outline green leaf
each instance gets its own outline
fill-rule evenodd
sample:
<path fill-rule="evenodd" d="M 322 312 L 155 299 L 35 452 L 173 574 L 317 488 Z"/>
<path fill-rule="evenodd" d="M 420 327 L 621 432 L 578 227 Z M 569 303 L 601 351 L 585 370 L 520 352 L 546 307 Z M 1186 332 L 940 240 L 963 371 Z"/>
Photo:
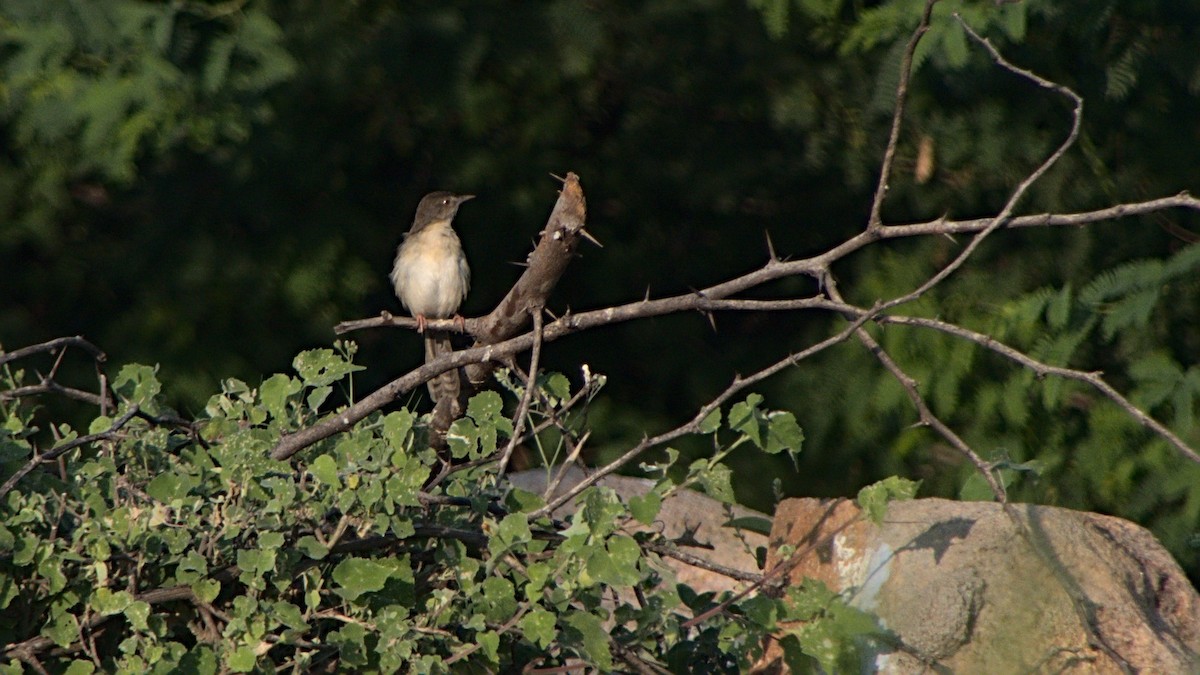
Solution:
<path fill-rule="evenodd" d="M 221 35 L 214 39 L 209 48 L 209 54 L 204 64 L 201 80 L 203 90 L 210 95 L 216 92 L 225 84 L 231 59 L 238 40 L 232 35 Z"/>
<path fill-rule="evenodd" d="M 275 551 L 270 550 L 242 549 L 237 551 L 236 558 L 237 564 L 241 571 L 241 579 L 248 584 L 252 579 L 259 578 L 274 570 L 277 556 Z"/>
<path fill-rule="evenodd" d="M 62 568 L 62 559 L 49 558 L 38 564 L 38 571 L 44 578 L 47 583 L 47 589 L 50 593 L 56 594 L 62 591 L 67 585 L 67 578 Z"/>
<path fill-rule="evenodd" d="M 510 511 L 525 512 L 530 512 L 539 509 L 545 505 L 545 501 L 540 494 L 514 487 L 505 497 L 505 505 Z"/>
<path fill-rule="evenodd" d="M 313 388 L 306 397 L 305 404 L 309 409 L 315 411 L 319 410 L 324 402 L 333 391 L 332 387 L 328 385 L 322 385 Z"/>
<path fill-rule="evenodd" d="M 387 580 L 392 574 L 393 568 L 365 558 L 348 558 L 337 565 L 334 569 L 332 575 L 334 582 L 339 586 L 334 590 L 350 601 L 354 601 L 364 594 L 376 592 L 383 588 Z"/>
<path fill-rule="evenodd" d="M 89 425 L 88 430 L 88 434 L 93 434 L 105 432 L 112 428 L 113 418 L 101 415 L 93 419 Z"/>
<path fill-rule="evenodd" d="M 580 646 L 585 656 L 594 665 L 603 671 L 608 671 L 612 669 L 613 663 L 608 641 L 608 632 L 605 628 L 600 618 L 588 613 L 580 611 L 572 611 L 565 617 L 565 624 L 568 629 L 564 636 L 569 638 L 571 642 Z"/>
<path fill-rule="evenodd" d="M 226 667 L 233 672 L 249 672 L 254 669 L 257 661 L 257 657 L 253 649 L 249 646 L 243 645 L 230 652 L 227 652 L 224 659 Z"/>
<path fill-rule="evenodd" d="M 497 524 L 488 544 L 489 550 L 494 557 L 500 555 L 517 544 L 529 542 L 532 538 L 527 516 L 522 513 L 513 513 L 506 516 Z"/>
<path fill-rule="evenodd" d="M 1169 355 L 1161 351 L 1154 351 L 1140 357 L 1129 366 L 1129 373 L 1136 384 L 1130 398 L 1138 405 L 1149 409 L 1159 405 L 1172 396 L 1184 378 L 1184 372 L 1180 365 Z"/>
<path fill-rule="evenodd" d="M 1001 19 L 1000 24 L 1006 35 L 1014 42 L 1022 42 L 1026 37 L 1027 22 L 1026 5 L 1022 3 L 1006 3 L 999 8 Z"/>
<path fill-rule="evenodd" d="M 959 492 L 959 499 L 963 501 L 994 501 L 996 497 L 986 479 L 975 470 L 966 479 L 962 487 Z"/>
<path fill-rule="evenodd" d="M 496 391 L 485 391 L 471 398 L 468 403 L 467 414 L 475 423 L 481 453 L 485 456 L 490 455 L 496 452 L 499 434 L 511 436 L 513 430 L 512 421 L 503 416 L 503 400 Z"/>
<path fill-rule="evenodd" d="M 1071 285 L 1067 284 L 1060 292 L 1055 295 L 1048 305 L 1046 311 L 1047 324 L 1054 329 L 1061 329 L 1065 327 L 1069 318 L 1073 299 L 1073 294 Z"/>
<path fill-rule="evenodd" d="M 722 413 L 720 408 L 715 408 L 701 421 L 699 426 L 701 434 L 711 434 L 716 432 L 720 427 L 722 419 Z"/>
<path fill-rule="evenodd" d="M 745 613 L 746 617 L 768 631 L 775 630 L 778 608 L 778 601 L 761 594 L 756 594 L 741 602 L 739 606 Z"/>
<path fill-rule="evenodd" d="M 329 643 L 337 646 L 341 661 L 340 666 L 356 666 L 348 670 L 353 671 L 361 670 L 368 660 L 365 641 L 367 636 L 366 628 L 356 623 L 347 623 L 342 625 L 340 629 L 329 634 L 328 639 Z"/>
<path fill-rule="evenodd" d="M 219 594 L 221 589 L 221 585 L 219 581 L 209 579 L 197 580 L 190 585 L 193 592 L 200 601 L 210 603 L 214 601 Z"/>
<path fill-rule="evenodd" d="M 555 641 L 557 634 L 555 628 L 555 615 L 539 607 L 526 614 L 518 623 L 523 635 L 541 649 L 545 650 Z"/>
<path fill-rule="evenodd" d="M 808 622 L 790 630 L 800 641 L 804 653 L 817 660 L 824 672 L 832 673 L 845 671 L 847 667 L 859 661 L 854 640 L 858 635 L 879 632 L 869 618 L 861 619 L 866 614 L 848 607 L 838 613 L 841 620 L 836 618 Z"/>
<path fill-rule="evenodd" d="M 415 419 L 413 414 L 407 408 L 389 413 L 383 417 L 383 437 L 390 447 L 397 451 L 408 451 L 408 441 Z"/>
<path fill-rule="evenodd" d="M 726 465 L 714 463 L 707 459 L 698 459 L 689 466 L 689 476 L 695 476 L 706 495 L 728 504 L 736 503 L 735 497 L 731 482 L 732 478 L 732 472 Z"/>
<path fill-rule="evenodd" d="M 753 532 L 764 535 L 769 535 L 772 528 L 772 521 L 768 518 L 757 516 L 750 516 L 731 519 L 722 525 L 728 527 L 747 530 Z"/>
<path fill-rule="evenodd" d="M 790 0 L 749 0 L 749 5 L 761 13 L 764 26 L 771 37 L 775 39 L 781 38 L 787 33 Z M 813 0 L 808 0 L 807 4 L 811 4 Z"/>
<path fill-rule="evenodd" d="M 552 570 L 549 564 L 542 562 L 536 562 L 530 564 L 527 568 L 528 583 L 525 590 L 528 596 L 532 599 L 536 594 L 542 590 L 548 580 Z"/>
<path fill-rule="evenodd" d="M 609 538 L 606 545 L 613 563 L 624 572 L 622 579 L 617 585 L 633 586 L 639 579 L 638 565 L 642 552 L 636 541 L 631 537 L 623 535 L 616 535 Z"/>
<path fill-rule="evenodd" d="M 196 477 L 169 472 L 160 474 L 147 484 L 146 491 L 150 496 L 159 501 L 168 504 L 177 499 L 182 499 L 198 486 L 200 481 Z"/>
<path fill-rule="evenodd" d="M 282 532 L 267 531 L 259 533 L 258 540 L 258 545 L 265 549 L 279 549 L 285 544 L 286 540 Z"/>
<path fill-rule="evenodd" d="M 1105 315 L 1102 324 L 1102 334 L 1106 340 L 1112 340 L 1117 333 L 1130 328 L 1140 329 L 1147 325 L 1160 295 L 1160 289 L 1156 287 L 1143 290 L 1123 298 L 1114 303 Z"/>
<path fill-rule="evenodd" d="M 920 481 L 914 481 L 896 476 L 892 476 L 865 487 L 860 490 L 856 499 L 857 503 L 869 520 L 877 525 L 881 525 L 886 514 L 888 503 L 894 500 L 909 500 L 914 497 L 920 485 Z"/>
<path fill-rule="evenodd" d="M 728 421 L 730 429 L 748 438 L 759 448 L 763 448 L 760 426 L 760 412 L 758 407 L 764 398 L 758 394 L 750 394 L 745 400 L 731 406 Z"/>
<path fill-rule="evenodd" d="M 343 356 L 331 349 L 323 348 L 302 352 L 293 359 L 293 365 L 306 387 L 323 387 L 333 384 L 351 373 L 364 370 L 363 366 L 358 366 L 348 362 Z"/>
<path fill-rule="evenodd" d="M 135 601 L 125 608 L 124 613 L 132 628 L 137 631 L 144 631 L 148 629 L 148 620 L 150 613 L 150 605 L 144 601 Z"/>
<path fill-rule="evenodd" d="M 299 607 L 291 603 L 282 601 L 277 601 L 272 606 L 272 612 L 286 625 L 290 628 L 298 630 L 308 629 L 309 625 L 304 619 L 303 615 Z"/>
<path fill-rule="evenodd" d="M 485 391 L 472 397 L 468 402 L 467 415 L 478 422 L 495 418 L 501 414 L 503 405 L 503 400 L 497 392 L 493 391 Z"/>
<path fill-rule="evenodd" d="M 804 439 L 804 435 L 791 412 L 772 412 L 768 417 L 768 436 L 764 450 L 770 454 L 777 454 L 785 450 L 794 458 L 800 451 Z"/>
<path fill-rule="evenodd" d="M 511 581 L 505 578 L 490 575 L 481 585 L 483 593 L 484 609 L 487 620 L 494 623 L 501 623 L 510 618 L 517 611 L 517 604 L 515 598 L 515 590 Z"/>
<path fill-rule="evenodd" d="M 189 583 L 206 575 L 208 571 L 208 560 L 195 551 L 189 551 L 180 561 L 176 569 L 175 575 L 177 583 Z"/>
<path fill-rule="evenodd" d="M 961 68 L 967 64 L 970 51 L 965 32 L 957 28 L 943 32 L 940 46 L 948 64 L 955 69 Z"/>
<path fill-rule="evenodd" d="M 544 385 L 546 389 L 552 396 L 560 401 L 565 401 L 571 398 L 570 384 L 569 379 L 561 373 L 551 373 L 545 378 Z"/>
<path fill-rule="evenodd" d="M 310 558 L 318 560 L 324 559 L 327 554 L 328 556 L 329 549 L 318 541 L 313 535 L 306 535 L 297 540 L 297 546 L 304 554 Z"/>
<path fill-rule="evenodd" d="M 93 594 L 91 603 L 92 607 L 97 613 L 107 616 L 124 612 L 134 601 L 134 597 L 128 591 L 118 591 L 114 592 L 106 588 L 97 588 Z"/>
<path fill-rule="evenodd" d="M 282 374 L 275 374 L 262 383 L 260 390 L 260 395 L 263 403 L 273 418 L 282 420 L 288 418 L 287 409 L 288 398 L 302 391 L 302 385 L 300 381 Z"/>
<path fill-rule="evenodd" d="M 26 566 L 33 562 L 41 541 L 36 535 L 29 534 L 24 536 L 18 541 L 13 554 L 13 563 L 18 566 Z"/>
<path fill-rule="evenodd" d="M 93 662 L 81 660 L 73 660 L 64 672 L 67 675 L 90 675 L 95 672 L 95 666 Z"/>
<path fill-rule="evenodd" d="M 41 634 L 52 640 L 57 645 L 65 649 L 71 646 L 79 637 L 80 629 L 75 616 L 64 609 L 55 614 L 49 624 L 42 629 Z"/>
<path fill-rule="evenodd" d="M 604 547 L 599 545 L 590 547 L 586 557 L 586 569 L 589 575 L 594 581 L 612 586 L 624 587 L 634 585 L 638 580 L 637 562 L 640 552 L 635 542 L 627 537 L 617 536 L 611 538 Z"/>
<path fill-rule="evenodd" d="M 452 423 L 446 435 L 446 441 L 452 457 L 456 459 L 471 458 L 478 448 L 479 432 L 477 425 L 471 420 L 466 418 L 460 418 Z"/>
<path fill-rule="evenodd" d="M 484 654 L 492 663 L 498 662 L 499 656 L 500 635 L 494 631 L 486 631 L 476 635 L 476 639 L 480 644 Z"/>
<path fill-rule="evenodd" d="M 573 518 L 574 523 L 586 523 L 586 531 L 593 536 L 602 538 L 616 529 L 618 519 L 624 514 L 625 509 L 616 493 L 611 488 L 599 487 L 594 487 L 585 491 L 582 496 L 582 507 Z"/>
<path fill-rule="evenodd" d="M 634 518 L 643 524 L 648 525 L 653 524 L 661 508 L 662 502 L 661 496 L 657 492 L 651 491 L 643 495 L 636 495 L 630 498 L 629 503 L 630 511 Z"/>
<path fill-rule="evenodd" d="M 322 454 L 313 460 L 309 467 L 310 472 L 321 482 L 331 486 L 336 489 L 341 487 L 341 482 L 338 475 L 338 469 L 337 464 L 334 458 L 327 454 Z"/>
<path fill-rule="evenodd" d="M 157 400 L 161 390 L 161 385 L 157 379 L 157 368 L 138 364 L 124 365 L 112 382 L 112 388 L 120 396 L 132 403 L 138 405 L 140 409 L 151 414 L 157 414 L 161 412 Z"/>

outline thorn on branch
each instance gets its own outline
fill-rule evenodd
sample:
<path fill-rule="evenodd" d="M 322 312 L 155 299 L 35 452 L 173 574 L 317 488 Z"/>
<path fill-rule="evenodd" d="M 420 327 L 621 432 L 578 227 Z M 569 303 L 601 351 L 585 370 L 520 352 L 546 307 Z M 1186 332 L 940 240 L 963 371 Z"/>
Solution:
<path fill-rule="evenodd" d="M 603 244 L 598 241 L 595 237 L 584 228 L 579 228 L 578 233 L 584 238 L 598 247 L 603 248 Z"/>

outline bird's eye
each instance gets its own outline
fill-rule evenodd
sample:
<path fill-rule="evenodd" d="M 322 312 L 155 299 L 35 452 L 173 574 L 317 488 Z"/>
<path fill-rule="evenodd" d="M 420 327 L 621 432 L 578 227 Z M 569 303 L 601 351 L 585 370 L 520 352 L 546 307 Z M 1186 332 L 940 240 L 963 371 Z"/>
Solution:
<path fill-rule="evenodd" d="M 444 205 L 448 205 L 450 202 L 451 201 L 447 198 L 445 199 L 443 199 L 442 204 Z"/>

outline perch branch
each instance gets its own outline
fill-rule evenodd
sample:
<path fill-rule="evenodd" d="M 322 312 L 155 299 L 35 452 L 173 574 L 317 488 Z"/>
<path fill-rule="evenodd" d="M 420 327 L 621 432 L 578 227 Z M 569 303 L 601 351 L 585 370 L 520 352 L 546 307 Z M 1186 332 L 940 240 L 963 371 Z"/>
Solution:
<path fill-rule="evenodd" d="M 798 275 L 820 276 L 830 264 L 878 239 L 962 233 L 981 232 L 996 225 L 997 219 L 988 218 L 962 221 L 940 220 L 911 225 L 887 226 L 875 238 L 862 233 L 815 257 L 793 261 L 771 260 L 758 269 L 699 291 L 655 300 L 648 299 L 577 314 L 568 314 L 544 327 L 543 342 L 551 342 L 569 334 L 600 326 L 673 313 L 701 310 L 715 302 L 781 278 Z M 494 361 L 533 347 L 532 332 L 492 345 L 457 351 L 434 360 L 387 384 L 338 414 L 287 436 L 272 450 L 274 459 L 287 459 L 304 448 L 343 431 L 404 393 L 452 367 L 487 361 Z M 1184 208 L 1200 212 L 1200 200 L 1184 193 L 1174 196 L 1072 214 L 1044 214 L 1011 218 L 1007 227 L 1059 227 L 1087 225 L 1127 216 L 1142 215 L 1172 208 Z M 379 317 L 356 322 L 361 328 L 394 325 Z M 430 322 L 430 327 L 445 328 L 439 322 Z M 812 299 L 813 307 L 820 307 L 820 299 Z M 468 329 L 479 319 L 467 321 Z"/>

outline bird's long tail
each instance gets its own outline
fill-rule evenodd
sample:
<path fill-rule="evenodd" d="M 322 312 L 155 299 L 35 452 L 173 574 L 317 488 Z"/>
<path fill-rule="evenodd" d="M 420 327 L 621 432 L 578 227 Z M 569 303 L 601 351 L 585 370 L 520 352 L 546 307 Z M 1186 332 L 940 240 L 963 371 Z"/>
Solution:
<path fill-rule="evenodd" d="M 461 385 L 459 369 L 454 368 L 431 379 L 426 383 L 436 408 L 448 407 L 452 410 L 457 409 Z M 450 334 L 445 331 L 425 330 L 425 341 L 426 363 L 453 351 Z"/>

